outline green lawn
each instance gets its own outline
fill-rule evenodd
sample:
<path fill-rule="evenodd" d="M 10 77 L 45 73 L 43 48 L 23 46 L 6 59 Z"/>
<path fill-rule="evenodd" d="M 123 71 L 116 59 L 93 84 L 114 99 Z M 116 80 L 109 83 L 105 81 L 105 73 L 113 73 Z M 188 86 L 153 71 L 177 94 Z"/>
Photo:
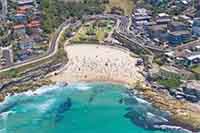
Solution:
<path fill-rule="evenodd" d="M 95 41 L 100 42 L 104 40 L 108 34 L 108 33 L 112 31 L 112 27 L 114 26 L 114 22 L 110 20 L 100 20 L 98 21 L 93 21 L 85 24 L 81 27 L 72 40 L 72 42 L 86 42 Z"/>
<path fill-rule="evenodd" d="M 179 87 L 181 84 L 181 83 L 180 79 L 174 79 L 176 78 L 172 79 L 159 79 L 157 82 L 161 85 L 165 86 L 169 88 L 173 88 L 171 89 Z"/>
<path fill-rule="evenodd" d="M 196 65 L 198 66 L 194 66 L 192 69 L 192 71 L 197 72 L 195 73 L 200 73 L 200 65 Z"/>

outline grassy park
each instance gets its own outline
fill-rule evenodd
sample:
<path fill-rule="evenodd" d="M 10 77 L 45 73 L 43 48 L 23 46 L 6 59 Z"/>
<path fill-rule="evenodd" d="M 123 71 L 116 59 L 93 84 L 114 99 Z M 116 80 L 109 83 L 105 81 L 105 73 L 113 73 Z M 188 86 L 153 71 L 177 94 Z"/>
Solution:
<path fill-rule="evenodd" d="M 98 21 L 92 21 L 84 24 L 78 31 L 72 40 L 72 42 L 82 42 L 80 43 L 89 42 L 99 42 L 103 41 L 108 35 L 110 31 L 111 32 L 114 25 L 114 22 L 111 20 L 100 20 Z"/>
<path fill-rule="evenodd" d="M 194 66 L 193 65 L 192 70 L 193 72 L 200 73 L 200 66 L 198 65 Z"/>

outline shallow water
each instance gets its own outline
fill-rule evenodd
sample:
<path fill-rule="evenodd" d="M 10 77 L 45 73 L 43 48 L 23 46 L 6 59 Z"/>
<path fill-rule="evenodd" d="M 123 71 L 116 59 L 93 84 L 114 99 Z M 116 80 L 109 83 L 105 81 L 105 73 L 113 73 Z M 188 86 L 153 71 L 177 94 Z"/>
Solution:
<path fill-rule="evenodd" d="M 101 83 L 94 83 L 92 84 L 82 83 L 65 86 L 59 85 L 45 87 L 41 88 L 34 92 L 31 91 L 6 98 L 6 102 L 0 103 L 0 133 L 67 133 L 117 133 L 184 133 L 185 131 L 180 128 L 170 127 L 164 130 L 160 130 L 161 125 L 171 124 L 167 120 L 168 114 L 152 107 L 149 103 L 135 96 L 130 97 L 126 91 L 126 87 L 122 85 L 117 85 Z M 159 126 L 156 130 L 155 125 Z"/>

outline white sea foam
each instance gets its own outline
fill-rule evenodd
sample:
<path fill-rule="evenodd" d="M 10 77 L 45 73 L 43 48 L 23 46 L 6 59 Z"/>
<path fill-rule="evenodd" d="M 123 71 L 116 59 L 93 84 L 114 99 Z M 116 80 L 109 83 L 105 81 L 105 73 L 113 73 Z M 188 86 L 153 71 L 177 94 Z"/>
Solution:
<path fill-rule="evenodd" d="M 14 95 L 17 96 L 21 95 L 19 96 L 24 95 L 29 96 L 42 95 L 49 92 L 56 90 L 60 88 L 59 84 L 55 84 L 57 85 L 52 85 L 40 87 L 40 88 L 34 91 L 30 90 L 22 93 L 16 94 Z"/>
<path fill-rule="evenodd" d="M 147 117 L 152 118 L 154 118 L 163 122 L 167 122 L 169 121 L 165 118 L 161 116 L 156 115 L 150 112 L 147 112 Z"/>
<path fill-rule="evenodd" d="M 0 133 L 6 133 L 6 128 L 2 128 L 4 129 L 0 129 Z"/>
<path fill-rule="evenodd" d="M 135 98 L 139 103 L 147 104 L 151 104 L 145 100 L 141 98 L 138 98 L 136 95 Z"/>
<path fill-rule="evenodd" d="M 92 88 L 89 84 L 85 83 L 78 83 L 74 84 L 71 84 L 68 86 L 69 88 L 78 90 L 82 91 L 86 91 Z"/>
<path fill-rule="evenodd" d="M 6 96 L 4 101 L 0 103 L 0 108 L 4 108 L 2 107 L 12 104 L 13 102 L 17 102 L 18 100 L 20 103 L 20 99 L 25 97 L 28 96 L 28 97 L 35 96 L 39 96 L 49 92 L 51 92 L 58 89 L 63 88 L 57 85 L 51 85 L 49 86 L 44 86 L 40 88 L 35 91 L 31 91 L 31 90 L 21 93 L 17 93 L 11 96 L 11 95 Z"/>
<path fill-rule="evenodd" d="M 2 114 L 1 112 L 0 117 L 3 122 L 3 129 L 0 129 L 0 133 L 6 133 L 7 131 L 6 127 L 7 129 L 7 121 L 9 114 L 14 113 L 13 111 L 8 111 L 3 113 Z"/>
<path fill-rule="evenodd" d="M 153 117 L 155 116 L 156 115 L 150 112 L 147 112 L 147 116 L 152 117 Z"/>
<path fill-rule="evenodd" d="M 35 96 L 36 95 L 42 95 L 48 92 L 55 91 L 53 90 L 59 89 L 59 86 L 57 85 L 51 85 L 49 86 L 45 86 L 40 88 L 33 92 Z"/>
<path fill-rule="evenodd" d="M 1 117 L 5 120 L 6 120 L 9 114 L 14 114 L 16 112 L 12 111 L 6 111 L 8 112 L 4 112 L 0 114 Z"/>
<path fill-rule="evenodd" d="M 41 112 L 45 112 L 55 103 L 55 99 L 50 99 L 48 100 L 43 103 L 41 103 L 38 107 L 37 105 L 37 109 Z"/>
<path fill-rule="evenodd" d="M 163 125 L 161 125 L 157 126 L 159 125 L 155 126 L 155 128 L 158 128 L 164 130 L 170 130 L 174 131 L 174 133 L 178 131 L 178 133 L 193 133 L 193 132 L 183 128 L 177 126 Z"/>

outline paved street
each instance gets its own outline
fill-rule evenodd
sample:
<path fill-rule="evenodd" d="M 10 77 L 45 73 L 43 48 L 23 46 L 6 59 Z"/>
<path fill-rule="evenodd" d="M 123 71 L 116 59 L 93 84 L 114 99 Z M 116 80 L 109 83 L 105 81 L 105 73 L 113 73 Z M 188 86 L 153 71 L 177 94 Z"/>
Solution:
<path fill-rule="evenodd" d="M 68 19 L 70 20 L 66 20 L 63 24 L 62 23 L 56 31 L 53 37 L 50 42 L 48 51 L 43 55 L 33 58 L 32 58 L 29 60 L 24 61 L 19 63 L 15 63 L 11 65 L 9 63 L 9 67 L 6 67 L 0 70 L 0 72 L 7 71 L 13 69 L 15 69 L 22 66 L 38 62 L 39 61 L 46 59 L 50 57 L 52 57 L 57 53 L 58 47 L 58 42 L 60 37 L 65 30 L 66 29 L 72 26 L 77 26 L 77 24 L 81 24 L 78 20 L 76 23 L 72 23 L 71 19 Z M 129 18 L 125 16 L 116 15 L 110 14 L 107 14 L 103 15 L 96 15 L 83 17 L 87 20 L 96 19 L 112 19 L 116 21 L 120 21 L 119 26 L 115 29 L 117 29 L 116 32 L 126 39 L 128 39 L 133 42 L 133 45 L 138 45 L 143 48 L 145 49 L 149 47 L 150 46 L 144 46 L 144 42 L 141 40 L 137 38 L 133 35 L 129 34 Z M 152 48 L 154 48 L 153 46 Z"/>

